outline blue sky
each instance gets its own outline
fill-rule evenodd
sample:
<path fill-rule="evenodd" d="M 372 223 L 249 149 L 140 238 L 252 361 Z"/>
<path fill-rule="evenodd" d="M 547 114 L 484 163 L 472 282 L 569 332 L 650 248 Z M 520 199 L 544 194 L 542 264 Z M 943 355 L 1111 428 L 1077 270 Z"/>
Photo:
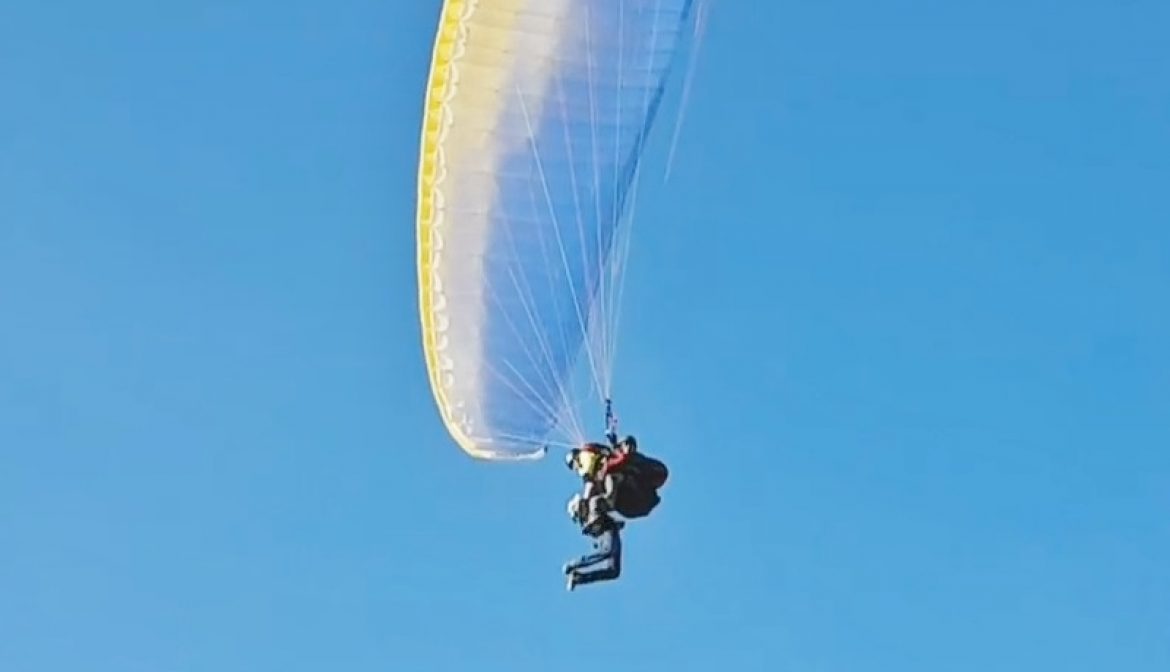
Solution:
<path fill-rule="evenodd" d="M 562 512 L 574 484 L 557 460 L 519 467 L 471 462 L 445 436 L 427 389 L 416 320 L 413 214 L 420 103 L 439 2 L 37 2 L 15 0 L 0 11 L 0 670 L 27 672 L 441 671 L 723 670 L 861 671 L 1170 670 L 1170 91 L 1170 5 L 1155 0 L 947 3 L 848 0 L 714 3 L 672 176 L 645 182 L 626 293 L 618 383 L 624 426 L 673 467 L 661 508 L 628 529 L 623 580 L 566 594 L 558 567 L 584 547 Z"/>

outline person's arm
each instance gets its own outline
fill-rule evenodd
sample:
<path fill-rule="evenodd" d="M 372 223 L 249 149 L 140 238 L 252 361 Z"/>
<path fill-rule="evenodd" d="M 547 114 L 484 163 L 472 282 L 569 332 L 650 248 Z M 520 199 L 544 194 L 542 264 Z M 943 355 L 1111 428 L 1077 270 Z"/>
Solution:
<path fill-rule="evenodd" d="M 605 475 L 599 480 L 591 479 L 586 481 L 582 494 L 582 500 L 588 500 L 596 496 L 602 496 L 610 499 L 616 487 L 611 476 Z"/>
<path fill-rule="evenodd" d="M 628 459 L 629 453 L 625 451 L 618 451 L 607 460 L 606 465 L 606 470 L 611 473 L 621 468 L 625 464 Z"/>
<path fill-rule="evenodd" d="M 586 481 L 580 496 L 582 502 L 588 502 L 594 495 L 595 487 L 592 481 Z"/>
<path fill-rule="evenodd" d="M 615 480 L 611 474 L 605 474 L 602 478 L 601 486 L 603 495 L 608 501 L 613 502 L 616 494 L 616 485 Z"/>

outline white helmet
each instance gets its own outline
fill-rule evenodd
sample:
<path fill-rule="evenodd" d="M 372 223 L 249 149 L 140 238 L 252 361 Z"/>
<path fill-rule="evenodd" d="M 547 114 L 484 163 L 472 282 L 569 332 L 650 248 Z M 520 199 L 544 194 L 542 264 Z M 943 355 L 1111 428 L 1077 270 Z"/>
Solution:
<path fill-rule="evenodd" d="M 571 470 L 576 471 L 578 464 L 578 457 L 581 452 L 579 448 L 574 448 L 566 453 L 565 460 L 566 466 Z"/>

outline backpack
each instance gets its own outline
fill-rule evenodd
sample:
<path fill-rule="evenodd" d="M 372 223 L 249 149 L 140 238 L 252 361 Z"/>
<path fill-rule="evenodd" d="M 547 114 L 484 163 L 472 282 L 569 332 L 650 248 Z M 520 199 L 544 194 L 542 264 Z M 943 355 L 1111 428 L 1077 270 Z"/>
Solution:
<path fill-rule="evenodd" d="M 626 462 L 619 471 L 621 479 L 614 507 L 624 518 L 638 518 L 646 516 L 660 503 L 661 499 L 657 491 L 665 484 L 669 474 L 667 467 L 663 462 L 636 452 L 629 455 Z"/>

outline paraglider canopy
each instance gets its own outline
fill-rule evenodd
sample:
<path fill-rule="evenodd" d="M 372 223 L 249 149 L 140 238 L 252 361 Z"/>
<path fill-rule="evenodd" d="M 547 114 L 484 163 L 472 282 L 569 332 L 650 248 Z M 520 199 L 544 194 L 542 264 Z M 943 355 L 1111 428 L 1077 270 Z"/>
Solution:
<path fill-rule="evenodd" d="M 542 456 L 547 445 L 577 445 L 586 434 L 580 420 L 584 404 L 610 399 L 629 216 L 646 136 L 654 125 L 671 65 L 692 15 L 692 0 L 601 2 L 590 0 L 446 0 L 440 19 L 426 97 L 418 187 L 418 271 L 423 342 L 432 390 L 446 428 L 465 452 L 483 459 L 524 459 Z M 576 389 L 580 370 L 590 390 Z"/>

